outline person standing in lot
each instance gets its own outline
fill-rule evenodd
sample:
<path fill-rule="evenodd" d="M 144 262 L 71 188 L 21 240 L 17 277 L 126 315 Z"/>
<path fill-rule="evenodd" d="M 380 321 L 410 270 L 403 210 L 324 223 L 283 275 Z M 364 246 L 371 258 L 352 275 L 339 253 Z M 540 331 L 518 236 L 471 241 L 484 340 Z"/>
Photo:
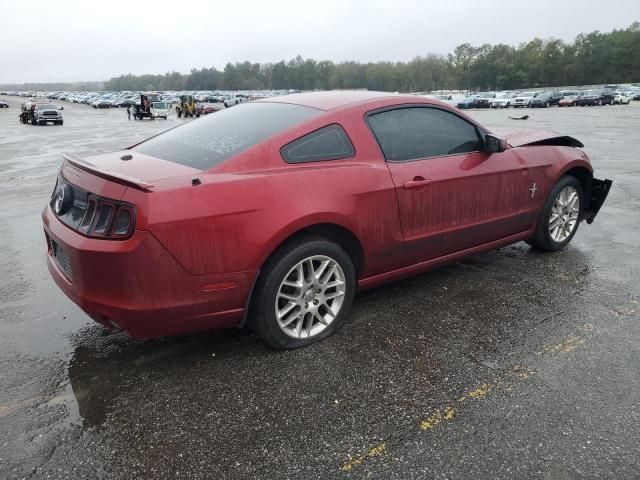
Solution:
<path fill-rule="evenodd" d="M 128 120 L 132 119 L 131 118 L 131 109 L 130 105 L 127 106 L 127 110 Z"/>

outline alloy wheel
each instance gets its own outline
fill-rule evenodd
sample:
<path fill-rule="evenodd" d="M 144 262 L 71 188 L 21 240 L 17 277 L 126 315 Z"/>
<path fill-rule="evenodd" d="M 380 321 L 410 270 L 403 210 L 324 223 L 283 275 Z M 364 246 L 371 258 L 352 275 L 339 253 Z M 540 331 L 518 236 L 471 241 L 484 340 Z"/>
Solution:
<path fill-rule="evenodd" d="M 344 301 L 346 290 L 345 274 L 339 263 L 330 257 L 322 255 L 314 255 L 304 259 L 291 268 L 285 276 L 278 289 L 275 302 L 275 315 L 280 329 L 289 336 L 297 339 L 310 338 L 325 330 L 335 319 L 341 310 Z"/>
<path fill-rule="evenodd" d="M 554 241 L 559 243 L 564 241 L 571 236 L 577 225 L 579 219 L 580 209 L 580 200 L 578 192 L 573 186 L 567 186 L 559 192 L 553 204 L 549 220 L 549 232 L 551 237 Z"/>

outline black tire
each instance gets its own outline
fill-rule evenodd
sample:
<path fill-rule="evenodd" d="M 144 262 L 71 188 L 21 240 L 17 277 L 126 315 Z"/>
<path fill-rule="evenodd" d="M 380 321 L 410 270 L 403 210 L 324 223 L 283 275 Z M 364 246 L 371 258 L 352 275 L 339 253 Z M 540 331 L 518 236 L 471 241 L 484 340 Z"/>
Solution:
<path fill-rule="evenodd" d="M 305 236 L 288 243 L 275 252 L 266 263 L 260 274 L 251 306 L 249 325 L 265 343 L 276 349 L 293 349 L 303 347 L 321 340 L 333 334 L 344 324 L 353 301 L 356 287 L 356 275 L 352 260 L 342 247 L 321 237 L 313 236 Z M 314 255 L 323 255 L 331 258 L 339 264 L 344 274 L 345 282 L 345 293 L 342 305 L 335 319 L 323 330 L 308 338 L 295 338 L 288 335 L 281 329 L 276 318 L 275 309 L 277 294 L 282 282 L 294 266 L 303 260 Z"/>
<path fill-rule="evenodd" d="M 584 198 L 582 185 L 578 179 L 572 176 L 567 176 L 562 177 L 551 190 L 538 219 L 536 229 L 533 236 L 525 242 L 533 247 L 545 251 L 556 251 L 565 247 L 571 240 L 577 231 L 584 214 Z M 568 186 L 574 187 L 578 193 L 579 199 L 579 214 L 577 222 L 572 232 L 564 241 L 558 242 L 553 239 L 549 230 L 549 224 L 552 208 L 559 193 Z"/>

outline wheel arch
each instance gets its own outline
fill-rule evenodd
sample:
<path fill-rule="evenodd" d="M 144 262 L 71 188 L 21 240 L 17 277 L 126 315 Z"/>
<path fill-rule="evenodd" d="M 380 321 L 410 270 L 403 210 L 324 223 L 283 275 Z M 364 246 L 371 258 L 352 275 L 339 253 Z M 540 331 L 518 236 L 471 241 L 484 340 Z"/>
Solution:
<path fill-rule="evenodd" d="M 356 274 L 356 279 L 360 277 L 364 267 L 364 250 L 361 242 L 352 230 L 338 223 L 332 222 L 318 222 L 309 224 L 297 228 L 282 239 L 268 252 L 262 260 L 256 276 L 247 299 L 242 320 L 239 326 L 243 327 L 247 324 L 248 318 L 251 313 L 252 306 L 256 293 L 256 286 L 260 280 L 261 275 L 265 265 L 273 255 L 281 249 L 301 238 L 308 237 L 321 237 L 334 242 L 342 247 L 352 260 Z"/>
<path fill-rule="evenodd" d="M 577 166 L 573 166 L 569 168 L 562 172 L 562 176 L 571 176 L 577 179 L 580 183 L 582 187 L 585 199 L 590 199 L 592 186 L 593 174 L 592 170 L 583 165 L 579 165 Z M 583 210 L 587 210 L 588 206 L 586 203 L 583 207 Z"/>

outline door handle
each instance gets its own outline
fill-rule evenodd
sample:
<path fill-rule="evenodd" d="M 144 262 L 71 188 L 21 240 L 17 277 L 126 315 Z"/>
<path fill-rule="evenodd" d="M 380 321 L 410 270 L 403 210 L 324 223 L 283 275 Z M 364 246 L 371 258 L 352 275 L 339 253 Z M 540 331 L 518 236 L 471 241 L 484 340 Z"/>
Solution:
<path fill-rule="evenodd" d="M 407 181 L 403 183 L 403 187 L 406 189 L 415 189 L 423 187 L 431 183 L 431 180 L 420 176 L 417 176 L 412 179 L 414 180 Z"/>

